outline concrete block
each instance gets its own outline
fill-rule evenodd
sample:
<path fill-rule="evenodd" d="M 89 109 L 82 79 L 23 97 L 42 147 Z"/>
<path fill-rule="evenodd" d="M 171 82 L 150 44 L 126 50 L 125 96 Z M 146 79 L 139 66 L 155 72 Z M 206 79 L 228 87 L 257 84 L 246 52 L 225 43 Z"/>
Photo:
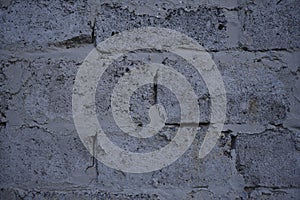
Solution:
<path fill-rule="evenodd" d="M 89 7 L 86 1 L 61 1 L 57 0 L 52 2 L 44 1 L 35 2 L 29 1 L 12 1 L 6 8 L 2 8 L 0 22 L 2 25 L 0 36 L 1 49 L 8 49 L 14 51 L 20 49 L 41 49 L 49 46 L 74 47 L 83 44 L 92 43 L 92 32 L 89 23 Z"/>
<path fill-rule="evenodd" d="M 237 153 L 238 157 L 237 168 L 240 173 L 243 174 L 245 180 L 246 186 L 250 187 L 257 186 L 270 187 L 268 188 L 277 187 L 299 187 L 299 151 L 296 150 L 295 141 L 295 135 L 290 131 L 283 129 L 277 130 L 268 130 L 259 134 L 239 134 L 237 137 Z"/>
<path fill-rule="evenodd" d="M 264 1 L 246 1 L 239 13 L 240 18 L 242 27 L 243 27 L 241 37 L 241 45 L 246 48 L 250 50 L 258 50 L 281 49 L 298 49 L 300 46 L 299 37 L 300 27 L 299 23 L 300 15 L 298 11 L 298 8 L 300 5 L 299 1 L 287 0 L 289 1 L 278 1 L 266 0 Z"/>

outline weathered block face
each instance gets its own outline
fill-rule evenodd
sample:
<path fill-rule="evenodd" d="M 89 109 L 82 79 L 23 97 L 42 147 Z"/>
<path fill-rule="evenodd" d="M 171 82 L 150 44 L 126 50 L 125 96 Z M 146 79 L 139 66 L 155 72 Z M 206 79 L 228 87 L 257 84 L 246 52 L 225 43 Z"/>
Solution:
<path fill-rule="evenodd" d="M 212 0 L 190 1 L 93 1 L 11 1 L 1 1 L 0 62 L 0 199 L 207 199 L 298 199 L 300 186 L 299 139 L 300 98 L 299 83 L 300 56 L 299 49 L 299 1 L 264 1 L 236 0 L 222 1 Z M 180 128 L 186 126 L 196 129 L 195 138 L 183 155 L 163 168 L 145 173 L 129 173 L 111 168 L 96 159 L 98 154 L 106 152 L 96 145 L 88 149 L 79 134 L 74 119 L 72 97 L 78 71 L 91 51 L 105 40 L 125 31 L 143 27 L 167 28 L 182 33 L 200 44 L 211 57 L 221 75 L 226 93 L 226 118 L 221 135 L 213 149 L 203 158 L 199 159 L 199 151 L 211 123 L 212 101 L 209 88 L 204 79 L 186 59 L 171 52 L 154 49 L 131 51 L 116 59 L 108 68 L 95 88 L 95 115 L 111 143 L 123 149 L 136 153 L 148 153 L 161 149 L 171 142 Z M 152 137 L 141 138 L 126 134 L 116 121 L 112 104 L 112 91 L 119 81 L 146 63 L 168 66 L 184 76 L 195 92 L 199 115 L 197 120 L 181 123 L 183 110 L 178 97 L 167 87 L 158 83 L 160 77 L 154 77 L 153 82 L 134 90 L 129 100 L 129 115 L 139 131 L 159 118 L 163 118 L 164 127 Z M 184 91 L 185 85 L 173 80 L 171 74 L 164 74 L 177 90 Z M 117 94 L 114 103 L 122 102 L 122 96 Z M 159 37 L 150 39 L 163 44 Z M 192 98 L 183 96 L 188 103 Z M 152 107 L 158 103 L 162 107 Z M 90 144 L 95 142 L 91 137 Z"/>

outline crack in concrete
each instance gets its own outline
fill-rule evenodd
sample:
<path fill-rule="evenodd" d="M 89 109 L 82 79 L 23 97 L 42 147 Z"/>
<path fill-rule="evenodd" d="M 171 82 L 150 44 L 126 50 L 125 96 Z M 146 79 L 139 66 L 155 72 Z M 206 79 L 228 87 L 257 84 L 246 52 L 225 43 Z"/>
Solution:
<path fill-rule="evenodd" d="M 157 98 L 158 91 L 158 87 L 157 89 L 158 83 L 157 84 L 158 80 L 158 70 L 157 70 L 153 79 L 153 83 L 154 83 L 153 87 L 154 97 L 153 96 L 154 100 L 153 98 L 154 102 L 154 105 L 158 103 L 158 96 Z"/>
<path fill-rule="evenodd" d="M 169 126 L 180 127 L 199 127 L 206 126 L 210 125 L 210 122 L 197 122 L 199 123 L 191 122 L 185 122 L 181 123 L 165 123 L 165 126 Z"/>

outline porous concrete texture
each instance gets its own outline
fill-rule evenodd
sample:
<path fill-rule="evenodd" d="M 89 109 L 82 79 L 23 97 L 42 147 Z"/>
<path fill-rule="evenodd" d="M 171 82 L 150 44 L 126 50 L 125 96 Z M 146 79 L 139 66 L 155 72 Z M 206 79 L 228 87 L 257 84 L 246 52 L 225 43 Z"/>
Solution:
<path fill-rule="evenodd" d="M 1 27 L 0 36 L 1 55 L 0 80 L 0 199 L 180 199 L 300 199 L 300 69 L 300 0 L 294 0 L 190 0 L 109 1 L 83 0 L 56 0 L 50 1 L 7 0 L 1 1 L 0 16 Z M 105 95 L 111 92 L 111 88 L 120 77 L 146 60 L 155 62 L 173 67 L 188 77 L 196 92 L 200 109 L 200 116 L 198 132 L 192 145 L 177 161 L 160 170 L 141 174 L 127 173 L 109 168 L 94 158 L 85 147 L 79 137 L 74 125 L 72 113 L 72 96 L 74 81 L 78 70 L 84 59 L 93 48 L 104 40 L 123 31 L 147 26 L 167 28 L 181 32 L 194 39 L 209 52 L 221 73 L 226 88 L 227 100 L 227 113 L 222 135 L 213 150 L 203 159 L 198 159 L 198 153 L 209 124 L 210 110 L 210 103 L 208 91 L 202 78 L 181 58 L 171 53 L 152 50 L 130 53 L 113 63 L 105 78 L 97 86 L 96 101 L 98 118 L 106 128 L 108 137 L 116 144 L 125 149 L 135 152 L 147 152 L 155 150 L 169 143 L 179 126 L 180 106 L 173 94 L 166 88 L 160 86 L 153 90 L 154 85 L 146 85 L 135 92 L 130 101 L 133 120 L 142 127 L 149 123 L 149 107 L 154 103 L 165 104 L 168 118 L 165 128 L 152 138 L 141 140 L 125 135 L 110 118 L 111 108 Z"/>

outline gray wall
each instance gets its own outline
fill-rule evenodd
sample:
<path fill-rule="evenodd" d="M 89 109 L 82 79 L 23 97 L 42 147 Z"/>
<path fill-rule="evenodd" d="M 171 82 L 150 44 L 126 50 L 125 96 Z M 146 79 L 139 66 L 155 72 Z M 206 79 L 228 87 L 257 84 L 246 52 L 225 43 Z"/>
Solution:
<path fill-rule="evenodd" d="M 300 199 L 300 79 L 300 23 L 299 0 L 209 0 L 139 1 L 95 0 L 79 1 L 71 0 L 35 1 L 23 0 L 17 1 L 3 0 L 1 4 L 0 17 L 1 29 L 0 106 L 0 199 L 279 199 Z M 77 70 L 84 59 L 95 46 L 110 36 L 123 31 L 146 26 L 169 28 L 183 33 L 194 39 L 210 53 L 222 75 L 228 98 L 226 122 L 221 137 L 212 152 L 203 159 L 198 159 L 197 155 L 209 121 L 209 106 L 205 84 L 199 85 L 199 102 L 202 106 L 201 119 L 201 126 L 194 142 L 187 152 L 171 165 L 158 171 L 141 174 L 126 173 L 109 168 L 92 157 L 82 143 L 75 129 L 72 114 L 72 90 Z M 141 147 L 147 150 L 169 142 L 168 134 L 172 134 L 176 128 L 176 119 L 162 135 L 157 142 L 152 141 Z M 125 138 L 112 128 L 109 133 L 112 140 L 125 148 L 134 145 L 134 141 Z M 135 109 L 134 116 L 143 123 L 147 124 L 147 110 L 143 106 Z M 131 58 L 124 58 L 119 64 L 135 65 L 137 61 Z M 138 102 L 148 103 L 136 94 L 131 104 L 139 106 Z M 185 63 L 175 58 L 166 61 L 184 67 Z M 96 104 L 101 108 L 106 109 L 102 102 L 99 98 Z M 168 100 L 168 94 L 164 94 L 160 101 Z M 98 93 L 106 93 L 108 89 L 100 88 Z M 176 114 L 176 101 L 171 109 Z M 162 54 L 160 59 L 165 60 L 169 56 Z"/>

